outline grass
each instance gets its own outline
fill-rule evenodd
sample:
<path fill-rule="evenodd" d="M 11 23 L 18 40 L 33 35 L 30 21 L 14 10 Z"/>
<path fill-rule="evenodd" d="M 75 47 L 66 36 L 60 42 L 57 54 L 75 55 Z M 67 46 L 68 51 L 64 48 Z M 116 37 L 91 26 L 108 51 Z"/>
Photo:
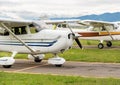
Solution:
<path fill-rule="evenodd" d="M 77 61 L 92 62 L 103 62 L 108 63 L 106 62 L 115 63 L 120 63 L 120 54 L 119 56 L 120 49 L 116 48 L 112 49 L 114 48 L 110 49 L 111 48 L 107 49 L 102 48 L 104 49 L 98 49 L 97 46 L 99 42 L 98 41 L 86 40 L 81 40 L 81 44 L 82 42 L 83 46 L 86 45 L 96 45 L 96 48 L 90 48 L 86 49 L 88 48 L 82 50 L 78 48 L 73 48 L 67 51 L 60 55 L 61 56 L 63 56 L 66 60 L 71 61 Z M 120 46 L 120 42 L 118 41 L 114 41 L 112 42 L 113 46 Z M 105 41 L 104 44 L 106 44 Z M 76 43 L 73 44 L 76 45 Z"/>
<path fill-rule="evenodd" d="M 74 61 L 89 62 L 100 62 L 109 63 L 107 62 L 112 63 L 120 63 L 120 54 L 119 56 L 120 49 L 105 49 L 91 48 L 87 49 L 87 48 L 82 50 L 78 48 L 73 48 L 71 49 L 66 51 L 62 54 L 60 54 L 58 55 L 63 57 L 68 61 Z M 46 59 L 47 59 L 51 56 L 53 55 L 46 55 Z"/>
<path fill-rule="evenodd" d="M 115 63 L 120 63 L 120 54 L 119 56 L 120 49 L 99 49 L 95 48 L 91 49 L 84 49 L 82 50 L 78 48 L 73 48 L 71 49 L 66 51 L 62 54 L 59 54 L 59 56 L 63 57 L 68 61 L 74 61 L 89 62 L 103 62 L 108 63 L 106 62 Z M 15 58 L 18 59 L 27 59 L 27 54 L 17 54 Z M 3 56 L 11 56 L 11 53 L 1 52 L 0 53 L 1 58 Z M 50 54 L 46 54 L 45 60 L 46 58 L 46 61 L 49 57 L 50 58 L 54 56 Z"/>
<path fill-rule="evenodd" d="M 51 75 L 36 74 L 32 75 L 34 74 L 24 74 L 14 73 L 10 73 L 0 72 L 0 85 L 119 85 L 120 83 L 120 79 L 108 78 L 87 78 L 75 76 L 61 76 L 55 75 L 57 76 Z"/>
<path fill-rule="evenodd" d="M 120 85 L 120 79 L 110 78 L 88 78 L 76 76 L 63 76 L 53 75 L 33 74 L 28 74 L 12 73 L 0 72 L 0 85 Z M 119 56 L 120 49 L 104 49 L 92 48 L 81 50 L 78 48 L 73 48 L 69 50 L 64 52 L 63 54 L 59 54 L 59 56 L 64 57 L 66 60 L 71 61 L 77 61 L 94 62 L 105 62 L 120 63 L 120 54 Z M 86 45 L 93 45 L 93 42 L 96 46 L 98 42 L 94 41 L 80 41 Z M 17 60 L 18 58 L 22 59 L 27 58 L 27 55 L 25 54 L 17 54 L 16 56 Z M 1 52 L 0 51 L 0 56 L 11 56 L 11 53 Z M 47 59 L 53 56 L 51 54 L 47 54 L 45 58 L 46 59 Z M 119 46 L 119 42 L 114 42 L 113 45 Z"/>
<path fill-rule="evenodd" d="M 120 55 L 119 54 L 120 50 L 118 49 L 114 50 L 108 49 L 101 49 L 103 50 L 97 49 L 86 49 L 82 50 L 73 48 L 73 49 L 70 50 L 65 52 L 66 53 L 60 55 L 63 56 L 66 60 L 71 61 L 78 61 L 93 62 L 109 62 L 116 63 L 120 63 Z"/>
<path fill-rule="evenodd" d="M 94 40 L 80 40 L 83 46 L 84 45 L 96 45 L 97 46 L 100 41 Z M 120 46 L 120 41 L 112 41 L 113 46 Z M 103 42 L 103 44 L 106 44 L 106 42 Z M 75 43 L 74 43 L 75 45 L 77 44 Z"/>
<path fill-rule="evenodd" d="M 82 50 L 78 48 L 73 48 L 64 52 L 63 54 L 59 54 L 59 56 L 63 57 L 68 61 L 74 61 L 89 62 L 103 62 L 108 63 L 106 62 L 115 63 L 120 63 L 120 54 L 119 56 L 120 49 L 116 48 L 108 49 L 98 49 L 96 45 L 96 48 L 90 48 L 86 49 L 88 48 Z M 96 41 L 90 41 L 82 40 L 81 43 L 85 43 L 82 45 L 86 45 L 90 44 L 88 45 L 93 45 L 93 44 L 97 45 L 99 43 Z M 15 58 L 20 59 L 27 59 L 27 54 L 17 54 Z M 0 53 L 1 58 L 3 56 L 11 56 L 11 53 L 1 52 Z M 119 41 L 114 41 L 113 44 L 113 46 L 118 46 L 120 45 Z M 47 53 L 45 59 L 47 59 L 53 56 L 54 55 L 48 54 Z M 75 42 L 74 45 L 76 44 Z"/>

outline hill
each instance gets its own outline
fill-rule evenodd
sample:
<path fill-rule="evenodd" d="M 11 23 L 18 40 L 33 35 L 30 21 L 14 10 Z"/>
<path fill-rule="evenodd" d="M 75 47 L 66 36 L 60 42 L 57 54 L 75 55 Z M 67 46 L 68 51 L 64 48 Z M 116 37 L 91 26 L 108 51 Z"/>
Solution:
<path fill-rule="evenodd" d="M 69 18 L 65 17 L 59 18 L 50 18 L 55 20 L 58 19 L 60 20 L 61 18 L 62 20 L 65 19 L 74 19 L 87 20 L 85 19 L 89 20 L 87 19 L 94 20 L 107 21 L 113 22 L 116 21 L 120 21 L 120 12 L 117 12 L 113 13 L 105 13 L 97 15 L 95 14 L 88 15 L 77 17 L 73 17 Z"/>

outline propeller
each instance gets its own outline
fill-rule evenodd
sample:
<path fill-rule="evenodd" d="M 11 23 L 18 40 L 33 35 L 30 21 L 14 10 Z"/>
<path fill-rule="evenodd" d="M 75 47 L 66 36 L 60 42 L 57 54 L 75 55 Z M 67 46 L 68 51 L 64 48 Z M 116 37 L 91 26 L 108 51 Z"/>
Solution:
<path fill-rule="evenodd" d="M 77 37 L 76 39 L 75 37 L 75 40 L 78 45 L 81 49 L 83 49 L 82 45 Z"/>
<path fill-rule="evenodd" d="M 68 26 L 68 27 L 72 33 L 75 37 L 74 38 L 78 46 L 82 49 L 83 49 L 82 45 L 77 36 L 75 36 L 75 34 L 67 22 Z"/>

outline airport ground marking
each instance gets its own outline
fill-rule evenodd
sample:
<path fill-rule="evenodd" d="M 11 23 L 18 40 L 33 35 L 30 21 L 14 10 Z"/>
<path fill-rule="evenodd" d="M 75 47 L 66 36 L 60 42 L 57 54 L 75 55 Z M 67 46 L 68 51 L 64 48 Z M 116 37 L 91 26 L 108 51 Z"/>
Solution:
<path fill-rule="evenodd" d="M 48 65 L 47 62 L 46 64 L 34 66 L 21 69 L 17 70 L 12 71 L 14 72 L 18 72 L 26 70 L 35 68 Z"/>

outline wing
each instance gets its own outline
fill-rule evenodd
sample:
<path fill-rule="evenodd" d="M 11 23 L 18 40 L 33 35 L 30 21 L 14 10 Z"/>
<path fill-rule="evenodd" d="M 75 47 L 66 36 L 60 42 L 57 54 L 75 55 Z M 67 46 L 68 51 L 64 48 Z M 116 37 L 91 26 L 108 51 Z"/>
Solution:
<path fill-rule="evenodd" d="M 20 27 L 30 25 L 34 23 L 32 21 L 24 20 L 17 20 L 5 19 L 0 19 L 0 23 L 4 23 L 7 27 Z M 0 26 L 1 26 L 1 25 L 0 24 Z"/>
<path fill-rule="evenodd" d="M 44 20 L 45 23 L 52 26 L 53 29 L 62 28 L 67 28 L 68 27 L 68 23 L 77 23 L 81 20 L 77 20 L 73 19 L 75 20 L 71 19 L 73 20 Z"/>
<path fill-rule="evenodd" d="M 91 20 L 83 20 L 82 22 L 85 24 L 95 27 L 110 26 L 110 25 L 114 26 L 114 23 L 110 22 L 101 21 Z"/>
<path fill-rule="evenodd" d="M 64 23 L 64 21 L 52 20 L 45 20 L 44 22 L 47 24 L 55 24 Z"/>
<path fill-rule="evenodd" d="M 44 22 L 47 24 L 56 24 L 67 23 L 65 22 L 69 23 L 78 22 L 80 20 L 45 20 Z"/>

